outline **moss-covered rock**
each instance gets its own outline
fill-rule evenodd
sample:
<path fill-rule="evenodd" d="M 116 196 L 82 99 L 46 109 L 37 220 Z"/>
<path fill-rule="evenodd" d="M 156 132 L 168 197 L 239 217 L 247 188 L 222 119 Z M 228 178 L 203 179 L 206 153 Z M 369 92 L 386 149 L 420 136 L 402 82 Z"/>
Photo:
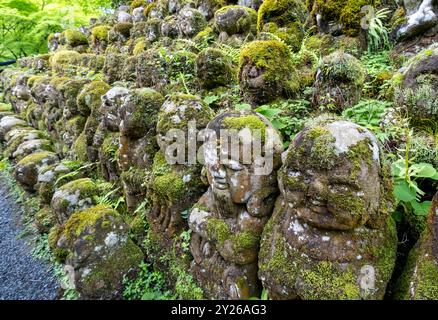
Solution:
<path fill-rule="evenodd" d="M 359 101 L 365 78 L 365 70 L 362 64 L 358 59 L 351 55 L 340 51 L 336 51 L 328 56 L 324 57 L 320 63 L 314 85 L 315 89 L 313 97 L 313 105 L 317 108 L 333 111 L 341 111 L 346 108 L 356 105 Z"/>
<path fill-rule="evenodd" d="M 62 224 L 66 222 L 73 212 L 79 211 L 88 208 L 95 204 L 94 196 L 99 194 L 99 189 L 96 183 L 94 183 L 90 178 L 84 178 L 82 179 L 74 180 L 56 189 L 51 202 L 51 206 L 56 217 L 58 223 Z"/>
<path fill-rule="evenodd" d="M 235 6 L 227 6 L 223 7 L 215 12 L 213 28 L 218 33 L 224 32 L 230 35 L 239 34 L 243 34 L 245 35 L 254 30 L 254 28 L 257 22 L 257 12 L 252 9 L 247 7 L 234 5 Z"/>
<path fill-rule="evenodd" d="M 438 120 L 438 98 L 436 94 L 438 87 L 438 45 L 431 45 L 430 47 L 422 51 L 406 62 L 404 69 L 405 69 L 401 76 L 401 80 L 400 84 L 396 86 L 394 93 L 395 103 L 400 107 L 404 109 L 406 113 L 411 119 L 412 124 L 421 126 Z"/>
<path fill-rule="evenodd" d="M 276 203 L 274 213 L 263 232 L 259 261 L 259 276 L 272 299 L 289 299 L 293 298 L 310 299 L 382 299 L 385 294 L 386 286 L 391 277 L 395 263 L 397 240 L 395 224 L 390 215 L 393 209 L 393 202 L 391 178 L 377 139 L 369 131 L 350 122 L 325 117 L 318 119 L 299 133 L 293 141 L 284 157 L 283 166 L 279 172 L 279 183 L 281 194 Z"/>
<path fill-rule="evenodd" d="M 438 203 L 438 192 L 434 198 L 428 219 L 427 225 L 420 239 L 410 253 L 403 273 L 397 283 L 395 298 L 409 300 L 438 300 L 438 254 L 436 245 L 438 238 L 438 225 L 437 221 Z"/>
<path fill-rule="evenodd" d="M 16 159 L 14 160 L 18 161 L 30 154 L 37 152 L 44 151 L 54 151 L 53 148 L 51 141 L 50 141 L 46 139 L 37 139 L 33 140 L 23 141 L 21 144 L 20 143 L 14 152 L 12 153 L 11 158 Z"/>
<path fill-rule="evenodd" d="M 29 155 L 20 160 L 16 165 L 14 174 L 17 181 L 21 183 L 25 189 L 31 191 L 35 191 L 34 188 L 38 181 L 38 175 L 40 170 L 46 166 L 53 164 L 58 161 L 58 157 L 55 153 L 47 151 L 41 151 Z"/>
<path fill-rule="evenodd" d="M 190 38 L 194 37 L 196 35 L 207 26 L 207 22 L 205 18 L 198 10 L 190 8 L 183 8 L 179 13 L 179 27 L 183 36 Z"/>
<path fill-rule="evenodd" d="M 277 98 L 291 96 L 299 90 L 299 81 L 291 60 L 292 59 L 290 51 L 286 45 L 278 41 L 272 40 L 256 41 L 250 43 L 243 48 L 240 55 L 239 70 L 239 82 L 245 101 L 254 104 L 263 104 L 274 100 Z"/>
<path fill-rule="evenodd" d="M 64 35 L 66 44 L 70 47 L 72 48 L 83 45 L 88 45 L 88 41 L 86 35 L 83 33 L 77 30 L 71 29 L 64 31 Z"/>
<path fill-rule="evenodd" d="M 132 138 L 139 138 L 146 135 L 149 130 L 153 130 L 156 124 L 158 117 L 158 112 L 164 101 L 164 97 L 158 92 L 152 89 L 146 88 L 132 91 L 126 96 L 122 105 L 118 111 L 121 120 L 119 128 L 121 133 L 122 134 Z"/>
<path fill-rule="evenodd" d="M 212 89 L 219 86 L 225 86 L 231 84 L 235 80 L 235 76 L 232 64 L 228 57 L 225 56 L 220 50 L 212 48 L 207 48 L 201 52 L 198 56 L 196 60 L 196 73 L 199 83 L 203 89 Z"/>
<path fill-rule="evenodd" d="M 102 53 L 106 50 L 108 43 L 108 34 L 111 27 L 107 25 L 101 25 L 94 27 L 91 31 L 91 46 L 94 52 L 98 53 Z"/>
<path fill-rule="evenodd" d="M 123 290 L 123 278 L 130 272 L 135 270 L 143 259 L 143 255 L 140 249 L 128 237 L 128 228 L 119 214 L 108 206 L 98 205 L 73 214 L 68 220 L 60 233 L 54 235 L 56 247 L 65 253 L 65 263 L 68 267 L 69 277 L 82 298 L 95 299 L 108 299 L 121 298 Z"/>
<path fill-rule="evenodd" d="M 338 35 L 342 33 L 349 36 L 357 36 L 361 30 L 361 21 L 362 17 L 361 8 L 368 5 L 377 6 L 381 1 L 363 0 L 316 0 L 308 3 L 311 5 L 309 9 L 311 17 L 314 21 L 315 25 L 317 25 L 320 32 L 327 33 L 331 33 L 334 35 Z"/>
<path fill-rule="evenodd" d="M 274 23 L 280 27 L 286 27 L 294 24 L 298 27 L 302 27 L 302 24 L 305 22 L 307 13 L 304 1 L 300 0 L 264 0 L 258 11 L 258 16 L 257 29 L 261 30 L 266 23 L 270 22 Z"/>
<path fill-rule="evenodd" d="M 14 115 L 15 116 L 9 115 L 5 115 L 7 116 L 3 116 L 0 120 L 0 138 L 3 139 L 7 133 L 15 128 L 20 127 L 26 127 L 27 125 L 25 121 L 21 119 Z"/>
<path fill-rule="evenodd" d="M 51 208 L 46 206 L 38 211 L 35 215 L 35 224 L 39 233 L 41 234 L 48 233 L 55 223 L 55 218 Z"/>
<path fill-rule="evenodd" d="M 40 170 L 38 176 L 38 182 L 36 186 L 38 193 L 40 197 L 40 202 L 49 206 L 55 191 L 55 185 L 61 185 L 75 179 L 80 178 L 81 174 L 79 173 L 75 175 L 68 175 L 71 170 L 67 166 L 62 163 L 58 163 L 44 167 Z"/>
<path fill-rule="evenodd" d="M 68 73 L 70 65 L 81 55 L 76 51 L 66 50 L 62 50 L 57 52 L 51 57 L 50 62 L 51 67 L 54 74 L 61 76 Z"/>
<path fill-rule="evenodd" d="M 78 111 L 84 116 L 88 116 L 91 114 L 95 115 L 99 108 L 101 104 L 101 97 L 110 90 L 111 87 L 106 83 L 102 81 L 97 80 L 90 83 L 84 86 L 81 91 L 77 97 L 77 101 Z"/>

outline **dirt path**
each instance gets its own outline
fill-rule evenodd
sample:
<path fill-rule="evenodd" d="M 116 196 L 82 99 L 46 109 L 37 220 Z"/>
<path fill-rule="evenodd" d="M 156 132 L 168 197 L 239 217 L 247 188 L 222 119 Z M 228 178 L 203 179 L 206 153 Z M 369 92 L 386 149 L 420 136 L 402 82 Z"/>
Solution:
<path fill-rule="evenodd" d="M 52 299 L 56 298 L 59 285 L 54 276 L 50 266 L 46 263 L 31 256 L 31 249 L 26 243 L 26 239 L 18 238 L 23 228 L 21 221 L 21 215 L 22 209 L 11 194 L 5 177 L 0 175 L 0 300 L 22 300 L 35 299 L 39 300 Z"/>

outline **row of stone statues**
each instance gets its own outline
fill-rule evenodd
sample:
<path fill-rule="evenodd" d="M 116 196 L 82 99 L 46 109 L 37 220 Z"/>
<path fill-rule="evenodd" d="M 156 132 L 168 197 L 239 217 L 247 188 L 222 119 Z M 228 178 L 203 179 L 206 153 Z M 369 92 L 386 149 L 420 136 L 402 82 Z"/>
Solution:
<path fill-rule="evenodd" d="M 395 226 L 390 216 L 392 205 L 392 192 L 390 179 L 378 142 L 370 131 L 350 122 L 323 116 L 301 131 L 284 154 L 281 138 L 277 135 L 269 136 L 272 140 L 273 172 L 268 175 L 255 175 L 257 158 L 246 164 L 231 160 L 222 164 L 218 157 L 212 159 L 208 155 L 217 150 L 204 149 L 206 174 L 208 189 L 193 207 L 189 215 L 189 226 L 192 231 L 190 249 L 193 256 L 190 271 L 203 289 L 206 298 L 227 299 L 241 299 L 260 295 L 262 286 L 267 289 L 271 298 L 282 299 L 300 298 L 305 299 L 382 299 L 395 263 L 397 240 Z M 217 132 L 223 129 L 265 128 L 273 129 L 269 121 L 259 114 L 248 111 L 234 111 L 221 114 L 209 122 L 207 129 Z M 169 215 L 159 221 L 176 221 L 180 211 L 154 209 Z M 171 238 L 175 229 L 170 222 L 160 229 Z M 211 147 L 223 152 L 229 150 L 223 141 L 220 145 Z"/>

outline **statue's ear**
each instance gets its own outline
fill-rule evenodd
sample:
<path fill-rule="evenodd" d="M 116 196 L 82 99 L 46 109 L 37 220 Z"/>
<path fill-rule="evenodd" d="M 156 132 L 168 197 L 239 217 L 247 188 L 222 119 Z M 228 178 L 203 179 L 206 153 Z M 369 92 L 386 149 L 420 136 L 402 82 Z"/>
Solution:
<path fill-rule="evenodd" d="M 247 204 L 247 208 L 248 212 L 251 216 L 258 217 L 262 217 L 270 215 L 272 213 L 275 203 L 276 199 L 279 194 L 278 188 L 274 187 L 268 187 L 255 191 L 250 198 Z"/>
<path fill-rule="evenodd" d="M 200 178 L 202 182 L 205 186 L 209 186 L 209 184 L 207 174 L 207 170 L 205 166 L 203 166 L 201 172 Z"/>

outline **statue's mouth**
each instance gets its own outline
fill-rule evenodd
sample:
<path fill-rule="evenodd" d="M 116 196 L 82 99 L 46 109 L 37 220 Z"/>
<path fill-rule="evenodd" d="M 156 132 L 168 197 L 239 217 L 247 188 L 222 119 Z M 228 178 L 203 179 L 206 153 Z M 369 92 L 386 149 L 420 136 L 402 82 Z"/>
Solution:
<path fill-rule="evenodd" d="M 213 186 L 217 189 L 221 190 L 225 190 L 228 189 L 228 184 L 225 178 L 216 178 L 216 176 L 213 180 Z"/>

